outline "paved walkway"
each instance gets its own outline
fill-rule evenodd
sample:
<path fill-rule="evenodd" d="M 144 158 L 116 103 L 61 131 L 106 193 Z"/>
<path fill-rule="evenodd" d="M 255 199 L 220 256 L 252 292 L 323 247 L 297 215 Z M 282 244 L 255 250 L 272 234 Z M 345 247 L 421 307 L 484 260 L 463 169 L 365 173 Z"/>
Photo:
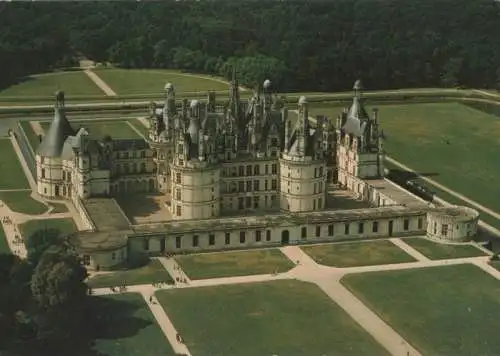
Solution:
<path fill-rule="evenodd" d="M 45 132 L 42 127 L 39 121 L 29 121 L 30 125 L 35 133 L 36 135 L 40 135 L 44 136 L 45 134 Z"/>
<path fill-rule="evenodd" d="M 429 259 L 411 246 L 409 245 L 399 238 L 390 238 L 389 241 L 390 241 L 408 254 L 414 258 L 418 261 L 428 261 Z"/>
<path fill-rule="evenodd" d="M 117 93 L 113 91 L 113 89 L 109 87 L 109 85 L 102 80 L 98 75 L 89 68 L 88 68 L 83 71 L 107 96 L 117 96 Z"/>
<path fill-rule="evenodd" d="M 315 284 L 321 289 L 336 303 L 342 308 L 383 346 L 393 355 L 409 355 L 416 356 L 421 354 L 412 345 L 360 301 L 357 297 L 341 284 L 342 277 L 348 274 L 396 270 L 424 268 L 463 264 L 467 263 L 476 265 L 494 277 L 500 280 L 500 272 L 488 264 L 490 255 L 486 256 L 441 260 L 430 260 L 398 238 L 393 238 L 389 240 L 414 257 L 418 261 L 405 263 L 343 268 L 330 267 L 318 264 L 297 246 L 288 246 L 279 248 L 283 254 L 295 263 L 295 267 L 286 272 L 278 274 L 269 274 L 229 277 L 195 280 L 191 280 L 186 283 L 177 283 L 173 285 L 166 285 L 153 288 L 151 284 L 143 285 L 127 286 L 127 292 L 141 293 L 147 302 L 166 336 L 174 347 L 179 346 L 175 338 L 176 332 L 174 327 L 161 307 L 153 297 L 153 304 L 148 300 L 155 291 L 165 289 L 195 288 L 234 284 L 252 283 L 294 279 Z M 184 277 L 184 273 L 173 258 L 158 257 L 159 260 L 172 277 Z M 114 293 L 108 288 L 95 289 L 93 295 L 104 295 Z"/>

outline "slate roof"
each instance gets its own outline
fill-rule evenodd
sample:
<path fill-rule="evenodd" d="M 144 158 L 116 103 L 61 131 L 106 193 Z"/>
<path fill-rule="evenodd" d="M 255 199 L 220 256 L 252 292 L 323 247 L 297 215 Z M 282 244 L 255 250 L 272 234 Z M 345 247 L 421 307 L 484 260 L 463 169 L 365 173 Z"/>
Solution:
<path fill-rule="evenodd" d="M 41 156 L 48 157 L 60 157 L 63 149 L 64 143 L 67 137 L 75 135 L 75 133 L 69 122 L 65 116 L 64 109 L 60 107 L 55 108 L 54 118 L 48 131 L 45 135 L 36 152 Z"/>

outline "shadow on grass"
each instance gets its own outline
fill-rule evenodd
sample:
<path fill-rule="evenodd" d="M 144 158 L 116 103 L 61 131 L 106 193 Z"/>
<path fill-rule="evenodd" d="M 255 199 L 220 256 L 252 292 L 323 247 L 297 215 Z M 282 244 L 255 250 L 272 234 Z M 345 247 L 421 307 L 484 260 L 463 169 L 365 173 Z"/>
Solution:
<path fill-rule="evenodd" d="M 136 194 L 138 195 L 120 196 L 116 196 L 115 198 L 118 203 L 129 220 L 133 221 L 135 217 L 147 217 L 161 210 L 162 208 L 161 203 L 158 198 L 162 196 L 162 194 L 154 194 L 144 195 Z"/>

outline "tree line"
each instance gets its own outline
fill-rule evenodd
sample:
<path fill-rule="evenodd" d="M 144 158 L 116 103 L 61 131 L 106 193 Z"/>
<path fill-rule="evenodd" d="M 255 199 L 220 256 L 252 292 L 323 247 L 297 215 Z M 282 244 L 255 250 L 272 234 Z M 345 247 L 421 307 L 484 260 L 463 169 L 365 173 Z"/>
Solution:
<path fill-rule="evenodd" d="M 110 62 L 126 68 L 171 68 L 229 76 L 235 65 L 244 85 L 254 85 L 269 77 L 282 91 L 338 91 L 350 88 L 354 79 L 361 77 L 366 86 L 373 89 L 388 89 L 406 87 L 467 87 L 498 88 L 500 80 L 500 49 L 496 36 L 500 23 L 500 3 L 493 0 L 423 0 L 415 1 L 393 0 L 339 0 L 327 2 L 271 2 L 267 1 L 225 2 L 207 0 L 195 2 L 186 1 L 140 2 L 77 2 L 29 3 L 19 2 L 3 3 L 0 12 L 0 87 L 4 87 L 30 74 L 75 65 L 75 57 L 82 56 L 101 62 Z"/>

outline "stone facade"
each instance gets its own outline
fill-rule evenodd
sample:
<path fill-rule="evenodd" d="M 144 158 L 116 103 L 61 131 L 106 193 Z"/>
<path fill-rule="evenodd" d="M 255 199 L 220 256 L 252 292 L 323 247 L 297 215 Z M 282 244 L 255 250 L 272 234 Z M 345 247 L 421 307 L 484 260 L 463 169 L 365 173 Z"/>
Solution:
<path fill-rule="evenodd" d="M 95 196 L 111 196 L 117 194 L 129 192 L 156 192 L 156 184 L 155 174 L 156 166 L 152 159 L 153 152 L 143 139 L 136 139 L 114 140 L 110 137 L 106 137 L 101 140 L 92 139 L 84 128 L 80 128 L 78 132 L 74 131 L 66 117 L 64 109 L 64 95 L 61 91 L 56 96 L 55 115 L 50 127 L 37 150 L 35 155 L 37 188 L 38 194 L 48 199 L 59 198 L 65 198 L 70 199 L 74 196 L 85 199 Z"/>
<path fill-rule="evenodd" d="M 92 140 L 84 129 L 74 132 L 64 115 L 64 95 L 58 93 L 54 120 L 36 155 L 38 193 L 48 198 L 61 197 L 72 199 L 93 231 L 79 233 L 76 240 L 87 264 L 94 269 L 112 268 L 135 254 L 215 250 L 396 236 L 427 235 L 436 239 L 451 241 L 467 241 L 477 232 L 478 212 L 464 207 L 435 207 L 384 178 L 384 156 L 383 139 L 377 110 L 369 116 L 364 108 L 360 81 L 355 82 L 352 105 L 334 121 L 321 116 L 309 117 L 307 97 L 300 97 L 295 115 L 286 108 L 283 101 L 272 90 L 271 82 L 267 80 L 246 103 L 240 99 L 237 79 L 232 77 L 227 105 L 216 105 L 215 93 L 209 93 L 206 102 L 184 100 L 176 104 L 174 86 L 169 83 L 165 86 L 166 99 L 163 109 L 151 104 L 148 140 Z M 171 218 L 168 222 L 132 226 L 129 221 L 115 224 L 96 224 L 88 203 L 92 197 L 107 196 L 129 192 L 154 192 L 165 193 Z M 327 205 L 327 192 L 330 188 L 346 190 L 373 207 L 363 209 L 335 210 Z M 106 215 L 120 217 L 123 213 L 117 204 L 109 204 Z"/>

